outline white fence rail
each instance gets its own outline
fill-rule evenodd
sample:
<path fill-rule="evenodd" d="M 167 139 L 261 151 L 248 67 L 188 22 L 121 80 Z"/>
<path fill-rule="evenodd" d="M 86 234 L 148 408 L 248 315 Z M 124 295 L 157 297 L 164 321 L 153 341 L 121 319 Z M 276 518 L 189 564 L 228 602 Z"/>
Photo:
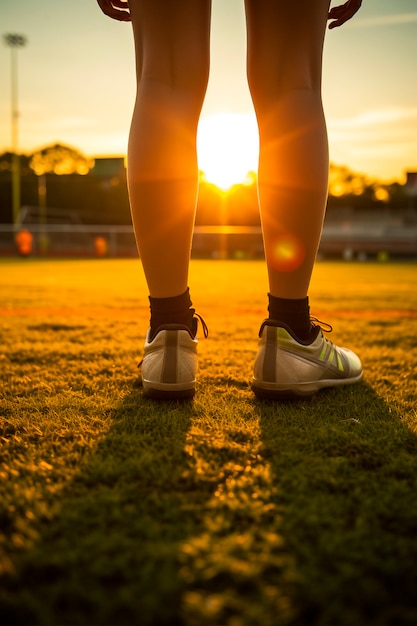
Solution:
<path fill-rule="evenodd" d="M 36 224 L 24 224 L 21 228 L 32 233 L 32 256 L 95 256 L 126 257 L 137 256 L 133 227 L 128 225 Z M 399 223 L 375 221 L 371 222 L 346 222 L 325 224 L 320 249 L 322 255 L 342 256 L 371 255 L 382 253 L 410 257 L 417 256 L 417 224 L 404 225 Z M 193 257 L 207 257 L 258 258 L 263 256 L 263 249 L 261 229 L 257 226 L 196 226 L 193 243 Z M 0 224 L 0 255 L 4 256 L 18 253 L 15 241 L 15 228 L 9 224 Z"/>

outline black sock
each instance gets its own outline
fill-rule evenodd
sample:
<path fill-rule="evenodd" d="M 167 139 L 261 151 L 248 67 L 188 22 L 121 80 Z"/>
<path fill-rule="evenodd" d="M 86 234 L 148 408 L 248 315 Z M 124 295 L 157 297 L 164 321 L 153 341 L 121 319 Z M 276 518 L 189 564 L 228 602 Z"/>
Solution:
<path fill-rule="evenodd" d="M 269 319 L 276 321 L 282 322 L 288 326 L 301 341 L 308 341 L 311 336 L 312 325 L 310 319 L 310 310 L 308 297 L 301 299 L 286 299 L 275 297 L 268 293 L 269 303 L 268 309 L 269 313 Z"/>
<path fill-rule="evenodd" d="M 192 307 L 192 303 L 189 292 L 189 287 L 185 292 L 178 296 L 163 298 L 156 298 L 149 296 L 151 316 L 150 322 L 151 332 L 151 341 L 155 335 L 158 328 L 168 324 L 176 324 L 186 326 L 193 335 L 195 328 L 193 321 L 195 311 Z"/>

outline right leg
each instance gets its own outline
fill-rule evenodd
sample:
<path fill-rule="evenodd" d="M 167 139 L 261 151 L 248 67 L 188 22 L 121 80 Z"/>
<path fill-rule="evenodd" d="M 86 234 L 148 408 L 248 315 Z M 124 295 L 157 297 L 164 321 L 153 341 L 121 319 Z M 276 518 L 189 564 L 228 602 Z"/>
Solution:
<path fill-rule="evenodd" d="M 248 39 L 248 79 L 258 121 L 260 137 L 260 152 L 258 178 L 259 200 L 270 289 L 270 318 L 261 325 L 259 348 L 255 364 L 252 388 L 259 397 L 308 396 L 322 388 L 349 384 L 359 381 L 362 375 L 361 363 L 356 355 L 350 351 L 336 346 L 323 337 L 321 329 L 310 322 L 307 293 L 320 239 L 327 197 L 328 171 L 328 153 L 326 129 L 321 98 L 321 67 L 323 43 L 328 14 L 329 0 L 246 0 Z"/>
<path fill-rule="evenodd" d="M 321 69 L 323 43 L 330 0 L 297 0 L 293 2 L 286 0 L 246 0 L 248 40 L 248 81 L 258 121 L 260 137 L 260 152 L 258 178 L 260 208 L 271 295 L 285 299 L 301 299 L 306 297 L 320 238 L 327 197 L 328 171 L 328 153 L 326 129 L 321 97 Z"/>

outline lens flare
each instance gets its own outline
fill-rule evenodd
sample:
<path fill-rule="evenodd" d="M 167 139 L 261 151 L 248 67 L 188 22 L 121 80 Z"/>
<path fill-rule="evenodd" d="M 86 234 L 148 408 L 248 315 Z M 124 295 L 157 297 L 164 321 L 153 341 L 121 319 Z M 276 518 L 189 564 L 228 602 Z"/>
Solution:
<path fill-rule="evenodd" d="M 304 247 L 301 241 L 293 235 L 286 233 L 279 236 L 272 247 L 272 256 L 271 263 L 274 269 L 281 272 L 292 272 L 300 267 L 305 257 L 305 252 Z"/>

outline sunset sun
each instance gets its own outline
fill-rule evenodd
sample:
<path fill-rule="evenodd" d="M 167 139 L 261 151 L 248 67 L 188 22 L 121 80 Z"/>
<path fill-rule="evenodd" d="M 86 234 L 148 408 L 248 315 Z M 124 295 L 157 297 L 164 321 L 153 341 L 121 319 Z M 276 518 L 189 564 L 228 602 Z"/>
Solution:
<path fill-rule="evenodd" d="M 254 115 L 245 114 L 219 113 L 201 119 L 198 132 L 197 145 L 198 151 L 199 169 L 203 171 L 207 181 L 212 183 L 225 191 L 235 184 L 245 182 L 248 172 L 257 170 L 259 143 L 256 119 Z"/>

